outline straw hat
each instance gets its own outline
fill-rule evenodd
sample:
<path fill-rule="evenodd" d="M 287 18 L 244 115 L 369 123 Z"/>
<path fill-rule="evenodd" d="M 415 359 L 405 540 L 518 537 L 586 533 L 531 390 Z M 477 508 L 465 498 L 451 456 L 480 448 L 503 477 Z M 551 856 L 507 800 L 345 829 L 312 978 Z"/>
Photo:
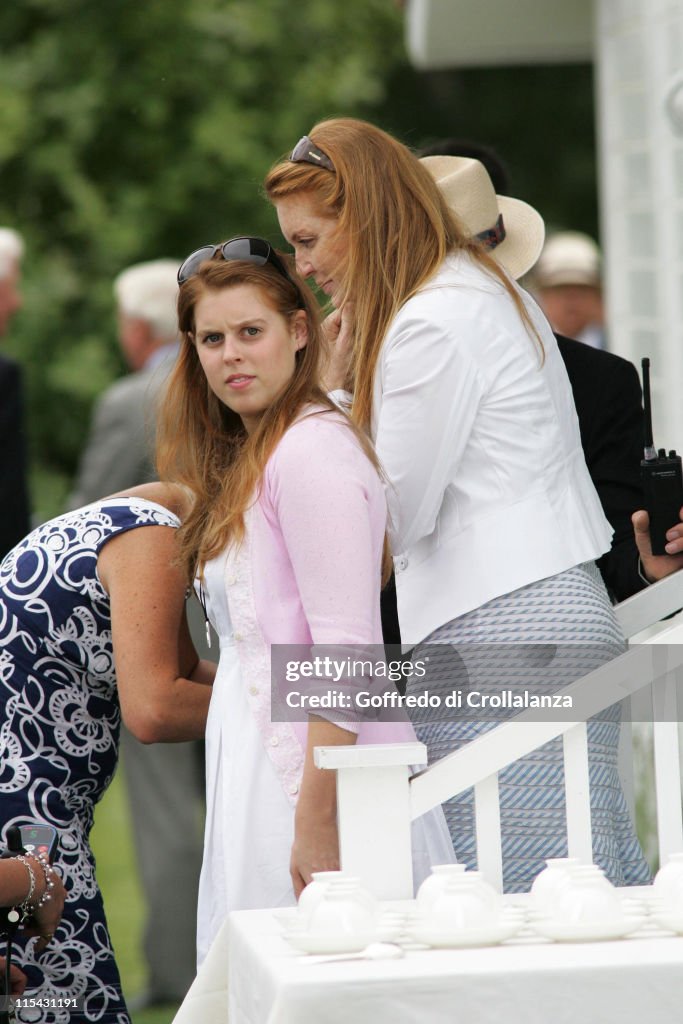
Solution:
<path fill-rule="evenodd" d="M 538 287 L 548 288 L 566 285 L 581 285 L 599 288 L 601 283 L 601 254 L 596 242 L 589 236 L 580 232 L 564 231 L 552 235 L 547 241 L 534 272 L 534 281 Z"/>
<path fill-rule="evenodd" d="M 490 178 L 483 164 L 476 159 L 450 156 L 425 156 L 420 161 L 435 180 L 448 205 L 472 235 L 479 237 L 493 258 L 516 279 L 525 274 L 536 262 L 542 250 L 545 234 L 545 226 L 541 215 L 527 203 L 510 197 L 496 195 Z"/>

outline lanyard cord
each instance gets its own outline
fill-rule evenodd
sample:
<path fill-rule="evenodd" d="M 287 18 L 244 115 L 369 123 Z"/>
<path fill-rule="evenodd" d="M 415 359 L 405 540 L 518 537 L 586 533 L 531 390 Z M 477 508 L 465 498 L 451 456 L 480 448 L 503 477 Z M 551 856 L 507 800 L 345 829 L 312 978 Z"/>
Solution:
<path fill-rule="evenodd" d="M 0 1006 L 0 1024 L 9 1024 L 16 1019 L 13 1010 L 10 1009 L 11 991 L 11 959 L 14 928 L 7 931 L 7 940 L 5 953 L 6 959 L 4 976 L 0 981 L 0 998 L 3 1002 Z"/>

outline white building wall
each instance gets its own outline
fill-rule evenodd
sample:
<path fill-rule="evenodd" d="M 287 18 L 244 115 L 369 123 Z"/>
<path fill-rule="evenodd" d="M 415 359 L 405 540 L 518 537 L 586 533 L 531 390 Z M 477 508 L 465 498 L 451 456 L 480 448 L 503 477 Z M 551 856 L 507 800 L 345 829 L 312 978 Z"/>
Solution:
<path fill-rule="evenodd" d="M 602 241 L 605 253 L 610 349 L 640 365 L 640 358 L 650 355 L 654 413 L 655 443 L 660 447 L 683 449 L 683 2 L 679 0 L 596 0 L 596 40 L 598 127 L 601 174 Z M 671 105 L 680 109 L 680 126 L 667 110 L 667 96 Z"/>
<path fill-rule="evenodd" d="M 425 69 L 516 64 L 583 61 L 592 59 L 593 0 L 406 0 L 406 45 L 411 61 L 417 68 Z"/>

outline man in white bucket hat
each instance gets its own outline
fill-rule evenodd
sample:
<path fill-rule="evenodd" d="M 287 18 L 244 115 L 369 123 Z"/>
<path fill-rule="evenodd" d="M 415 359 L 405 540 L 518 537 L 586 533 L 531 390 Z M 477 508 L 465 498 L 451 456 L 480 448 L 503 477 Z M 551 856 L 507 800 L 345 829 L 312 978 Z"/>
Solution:
<path fill-rule="evenodd" d="M 647 583 L 666 576 L 683 565 L 683 528 L 673 556 L 651 556 L 646 518 L 639 521 L 636 547 L 630 515 L 644 506 L 639 467 L 643 449 L 643 432 L 640 382 L 635 367 L 625 359 L 558 335 L 558 346 L 566 366 L 575 401 L 586 462 L 606 515 L 615 531 L 611 550 L 597 562 L 610 592 L 620 601 L 642 589 Z M 496 194 L 485 166 L 478 160 L 462 156 L 430 155 L 421 159 L 463 225 L 488 249 L 490 255 L 517 280 L 535 265 L 543 248 L 545 232 L 543 218 L 532 206 L 520 200 Z"/>
<path fill-rule="evenodd" d="M 560 231 L 548 238 L 538 261 L 533 269 L 531 287 L 554 330 L 596 348 L 605 348 L 604 314 L 602 284 L 602 259 L 597 243 L 588 235 L 575 231 Z"/>

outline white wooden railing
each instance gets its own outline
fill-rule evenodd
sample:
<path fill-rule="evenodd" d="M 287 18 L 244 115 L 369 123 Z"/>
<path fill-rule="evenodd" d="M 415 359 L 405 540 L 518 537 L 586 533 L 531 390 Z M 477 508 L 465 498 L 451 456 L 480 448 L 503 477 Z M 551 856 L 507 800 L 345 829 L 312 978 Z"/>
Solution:
<path fill-rule="evenodd" d="M 454 795 L 474 786 L 478 866 L 491 883 L 502 890 L 502 863 L 497 772 L 557 736 L 563 737 L 567 823 L 569 854 L 590 862 L 592 854 L 586 719 L 623 700 L 651 692 L 654 745 L 654 781 L 656 796 L 659 855 L 662 862 L 669 853 L 683 850 L 683 829 L 676 685 L 683 677 L 683 612 L 675 615 L 654 635 L 641 639 L 637 635 L 683 607 L 683 572 L 678 573 L 625 601 L 615 609 L 626 638 L 635 638 L 626 653 L 582 677 L 561 692 L 572 697 L 573 705 L 581 708 L 581 721 L 529 721 L 526 712 L 494 728 L 412 777 L 410 766 L 426 764 L 426 748 L 420 743 L 315 748 L 315 762 L 321 768 L 336 770 L 341 859 L 343 868 L 358 876 L 382 899 L 410 898 L 413 894 L 410 832 L 411 821 Z"/>

